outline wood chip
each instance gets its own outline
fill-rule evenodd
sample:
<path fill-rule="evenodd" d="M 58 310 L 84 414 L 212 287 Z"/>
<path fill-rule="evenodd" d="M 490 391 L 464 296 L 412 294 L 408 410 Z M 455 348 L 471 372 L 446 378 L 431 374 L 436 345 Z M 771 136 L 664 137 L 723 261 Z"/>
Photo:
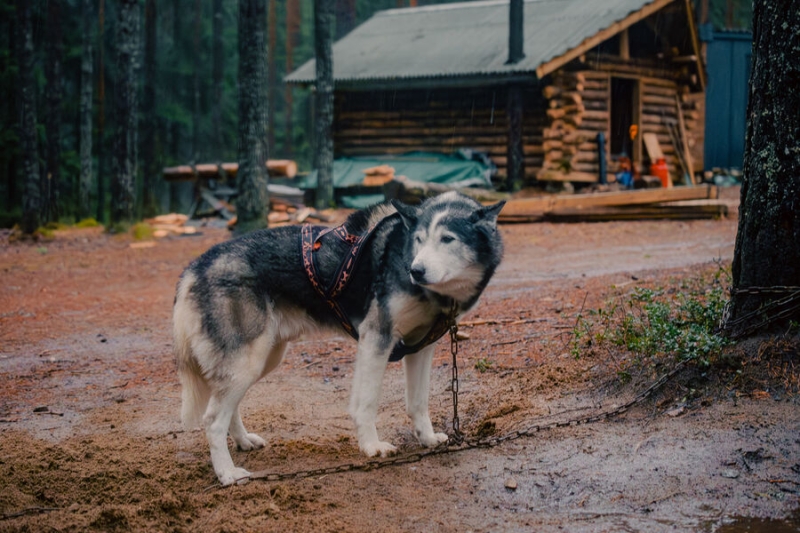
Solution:
<path fill-rule="evenodd" d="M 506 479 L 504 486 L 508 489 L 511 490 L 516 490 L 518 486 L 517 482 L 513 477 L 509 477 L 511 478 Z"/>

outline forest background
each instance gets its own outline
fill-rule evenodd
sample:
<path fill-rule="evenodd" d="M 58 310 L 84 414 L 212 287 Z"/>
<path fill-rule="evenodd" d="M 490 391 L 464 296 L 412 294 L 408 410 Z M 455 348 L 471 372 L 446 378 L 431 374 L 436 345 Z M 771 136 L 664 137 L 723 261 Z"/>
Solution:
<path fill-rule="evenodd" d="M 110 0 L 0 0 L 0 101 L 0 227 L 11 227 L 22 218 L 25 178 L 20 152 L 21 97 L 21 75 L 31 75 L 36 113 L 36 130 L 40 183 L 54 190 L 40 192 L 54 202 L 44 202 L 41 221 L 71 223 L 90 216 L 105 224 L 109 219 L 113 140 L 117 125 L 114 103 L 120 75 L 117 62 L 120 31 L 118 14 L 121 2 Z M 238 0 L 137 0 L 141 12 L 135 64 L 138 96 L 136 152 L 136 212 L 139 217 L 165 212 L 187 212 L 192 199 L 191 184 L 168 184 L 161 178 L 162 167 L 180 164 L 237 161 L 238 145 L 237 69 L 238 65 Z M 310 171 L 313 159 L 313 99 L 309 90 L 285 85 L 282 78 L 314 55 L 314 0 L 268 0 L 266 16 L 267 44 L 264 54 L 268 75 L 268 152 L 271 159 L 295 159 L 301 171 Z M 336 41 L 378 10 L 450 2 L 455 0 L 334 0 Z M 715 29 L 750 30 L 752 15 L 750 0 L 702 0 L 697 9 Z M 30 9 L 33 47 L 28 69 L 20 67 L 20 53 L 24 47 L 16 14 L 23 1 Z M 85 184 L 81 193 L 81 144 L 89 146 L 90 173 L 82 178 Z M 89 125 L 90 138 L 80 137 L 81 121 Z"/>

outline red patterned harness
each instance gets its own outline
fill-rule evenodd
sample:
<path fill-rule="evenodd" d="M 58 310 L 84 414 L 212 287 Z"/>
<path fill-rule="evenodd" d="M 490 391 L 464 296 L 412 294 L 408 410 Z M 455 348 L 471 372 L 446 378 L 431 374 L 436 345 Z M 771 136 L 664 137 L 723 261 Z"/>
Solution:
<path fill-rule="evenodd" d="M 357 331 L 337 299 L 347 287 L 365 244 L 378 225 L 374 226 L 360 235 L 351 235 L 343 225 L 333 228 L 304 224 L 301 228 L 301 243 L 303 267 L 312 286 L 333 311 L 344 330 L 357 341 L 359 337 Z M 407 346 L 402 339 L 393 348 L 389 361 L 399 361 L 406 355 L 415 353 L 441 338 L 455 322 L 458 307 L 453 304 L 449 314 L 441 313 L 430 330 L 421 341 L 411 346 Z M 343 257 L 331 280 L 326 283 L 317 265 L 316 254 L 323 246 L 334 246 L 340 249 Z"/>

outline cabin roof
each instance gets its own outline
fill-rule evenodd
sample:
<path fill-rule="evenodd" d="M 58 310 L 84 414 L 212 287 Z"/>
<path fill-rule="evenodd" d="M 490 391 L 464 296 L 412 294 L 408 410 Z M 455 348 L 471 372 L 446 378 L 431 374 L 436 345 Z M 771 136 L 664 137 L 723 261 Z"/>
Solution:
<path fill-rule="evenodd" d="M 509 0 L 482 0 L 478 1 L 379 11 L 333 45 L 334 82 L 338 85 L 372 85 L 383 82 L 434 81 L 438 78 L 541 78 L 627 28 L 673 3 L 688 4 L 688 0 L 531 0 L 524 1 L 524 58 L 515 64 L 507 64 Z M 315 61 L 311 59 L 284 79 L 287 83 L 310 84 L 315 80 Z M 698 55 L 696 33 L 691 16 L 677 22 L 683 29 L 689 27 L 690 43 L 683 43 L 684 53 Z M 702 69 L 698 62 L 698 72 L 702 78 Z"/>

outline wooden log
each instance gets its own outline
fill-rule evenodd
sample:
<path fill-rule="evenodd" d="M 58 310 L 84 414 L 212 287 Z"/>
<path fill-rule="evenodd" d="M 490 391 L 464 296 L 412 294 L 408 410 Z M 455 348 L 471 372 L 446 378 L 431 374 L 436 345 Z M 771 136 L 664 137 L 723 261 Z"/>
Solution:
<path fill-rule="evenodd" d="M 542 94 L 546 100 L 551 100 L 562 92 L 558 87 L 551 85 L 547 85 L 542 90 Z"/>
<path fill-rule="evenodd" d="M 567 114 L 567 111 L 562 108 L 553 108 L 546 111 L 547 116 L 551 119 L 554 120 L 562 118 Z"/>
<path fill-rule="evenodd" d="M 193 167 L 189 165 L 183 165 L 164 168 L 162 172 L 165 180 L 170 181 L 193 181 L 199 177 L 204 178 L 211 178 L 218 177 L 221 172 L 230 178 L 234 178 L 238 172 L 238 163 L 224 163 L 220 165 L 214 164 L 198 164 Z M 270 175 L 292 178 L 296 176 L 297 172 L 297 166 L 296 162 L 289 160 L 268 160 L 266 165 Z"/>
<path fill-rule="evenodd" d="M 568 195 L 548 196 L 509 200 L 501 212 L 500 218 L 534 216 L 541 216 L 557 209 L 631 205 L 642 205 L 675 201 L 702 199 L 718 199 L 718 190 L 716 186 L 699 186 L 697 187 L 675 187 L 667 189 L 648 189 L 632 191 Z"/>
<path fill-rule="evenodd" d="M 577 129 L 582 123 L 583 119 L 583 115 L 579 114 L 570 114 L 564 117 L 565 123 L 574 125 Z"/>
<path fill-rule="evenodd" d="M 573 104 L 578 106 L 582 106 L 583 99 L 580 93 L 572 91 L 574 92 L 563 93 L 561 97 L 562 101 L 569 105 Z"/>
<path fill-rule="evenodd" d="M 560 171 L 544 170 L 538 173 L 537 178 L 540 181 L 574 182 L 583 183 L 594 183 L 598 181 L 598 175 L 589 173 L 573 171 L 566 173 Z"/>

